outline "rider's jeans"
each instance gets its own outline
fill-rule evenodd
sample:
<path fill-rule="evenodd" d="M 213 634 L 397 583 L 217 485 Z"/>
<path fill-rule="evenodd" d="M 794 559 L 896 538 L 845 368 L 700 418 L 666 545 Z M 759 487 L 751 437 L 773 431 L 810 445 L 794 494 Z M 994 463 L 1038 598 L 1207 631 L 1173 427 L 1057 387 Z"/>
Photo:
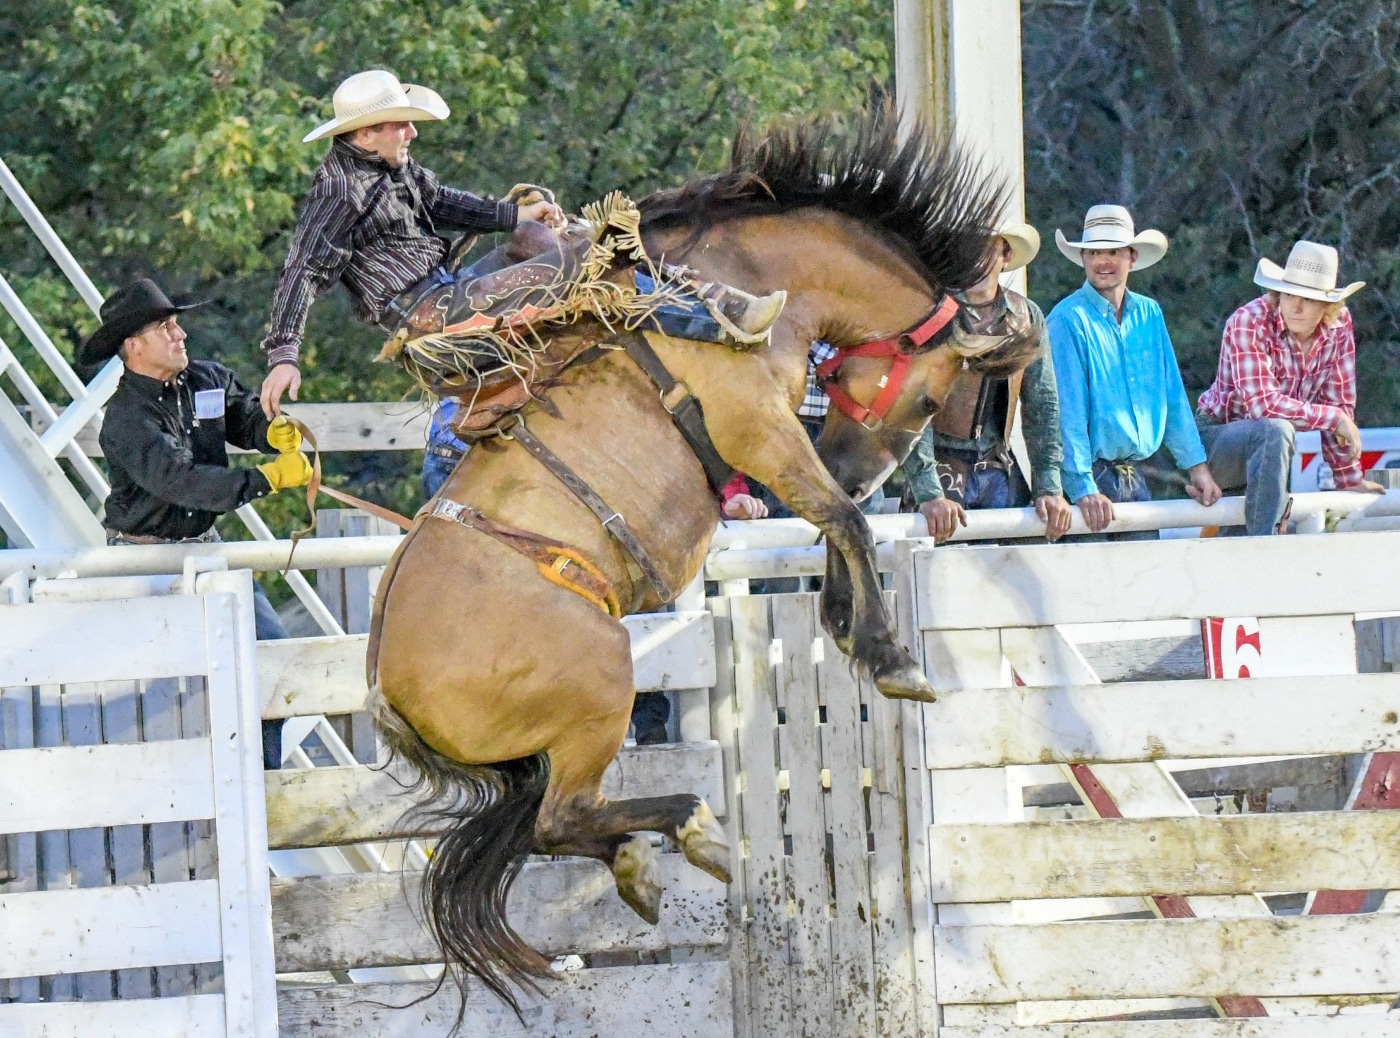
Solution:
<path fill-rule="evenodd" d="M 658 308 L 653 315 L 656 324 L 664 334 L 675 337 L 719 343 L 727 341 L 724 331 L 698 296 L 690 300 L 677 304 L 668 303 Z M 638 269 L 633 275 L 637 290 L 642 293 L 654 292 L 655 282 L 649 275 Z"/>

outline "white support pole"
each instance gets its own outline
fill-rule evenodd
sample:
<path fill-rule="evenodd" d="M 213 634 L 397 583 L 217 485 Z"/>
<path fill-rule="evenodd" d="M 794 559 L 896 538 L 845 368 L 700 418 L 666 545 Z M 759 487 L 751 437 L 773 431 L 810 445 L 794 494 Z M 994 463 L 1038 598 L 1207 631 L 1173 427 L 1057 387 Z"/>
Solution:
<path fill-rule="evenodd" d="M 6 164 L 0 159 L 0 187 L 83 299 L 95 313 L 99 312 L 104 299 Z"/>
<path fill-rule="evenodd" d="M 951 130 L 982 159 L 988 170 L 1003 178 L 1008 190 L 1004 219 L 1014 222 L 1026 221 L 1020 0 L 895 0 L 897 101 L 906 127 L 920 121 L 937 130 Z M 1023 472 L 1031 472 L 1017 409 L 1009 444 Z M 1026 268 L 1004 275 L 1002 284 L 1023 294 L 1029 292 Z"/>
<path fill-rule="evenodd" d="M 1004 177 L 1010 190 L 1006 215 L 1010 220 L 1024 220 L 1024 146 L 1021 53 L 1021 16 L 1019 0 L 895 0 L 896 50 L 896 90 L 900 112 L 906 127 L 921 121 L 936 130 L 952 129 L 959 138 L 976 149 L 990 166 Z"/>

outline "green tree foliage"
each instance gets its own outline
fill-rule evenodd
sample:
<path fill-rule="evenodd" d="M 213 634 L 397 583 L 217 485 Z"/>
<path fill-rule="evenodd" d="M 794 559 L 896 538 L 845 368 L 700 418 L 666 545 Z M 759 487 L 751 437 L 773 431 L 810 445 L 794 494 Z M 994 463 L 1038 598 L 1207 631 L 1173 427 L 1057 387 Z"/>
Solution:
<path fill-rule="evenodd" d="M 1358 334 L 1360 424 L 1400 424 L 1400 381 L 1393 372 L 1400 357 L 1400 250 L 1400 207 L 1396 200 L 1400 176 L 1400 2 L 1387 0 L 1028 0 L 1023 4 L 1028 210 L 1044 233 L 1058 226 L 1075 238 L 1087 205 L 1115 201 L 1131 207 L 1141 227 L 1158 226 L 1172 238 L 1172 252 L 1159 266 L 1134 278 L 1133 286 L 1162 301 L 1189 389 L 1202 391 L 1215 376 L 1221 330 L 1229 313 L 1259 293 L 1250 281 L 1259 255 L 1283 263 L 1294 240 L 1304 238 L 1337 244 L 1342 254 L 1342 279 L 1370 282 L 1351 304 Z M 1081 282 L 1082 274 L 1058 255 L 1047 235 L 1048 249 L 1031 273 L 1036 296 L 1051 303 Z"/>
<path fill-rule="evenodd" d="M 521 180 L 549 185 L 573 209 L 616 187 L 638 196 L 720 163 L 737 122 L 854 106 L 876 84 L 888 84 L 892 43 L 889 6 L 884 0 L 537 0 L 286 0 L 29 0 L 0 7 L 0 97 L 9 116 L 0 126 L 0 152 L 103 291 L 145 274 L 156 276 L 170 291 L 214 300 L 186 319 L 194 354 L 222 358 L 256 386 L 263 374 L 257 347 L 295 221 L 296 209 L 328 144 L 302 145 L 301 136 L 330 114 L 329 96 L 345 75 L 379 66 L 439 90 L 454 111 L 450 121 L 424 125 L 414 153 L 449 184 L 499 195 Z M 303 400 L 395 399 L 409 388 L 397 370 L 369 362 L 382 338 L 352 320 L 345 295 L 336 289 L 314 307 L 303 354 Z M 0 266 L 63 348 L 69 349 L 97 324 L 8 207 L 0 207 Z M 342 457 L 336 465 L 355 464 L 358 487 L 401 507 L 410 507 L 416 483 L 405 478 L 414 461 Z M 17 346 L 20 335 L 0 324 L 0 334 Z"/>

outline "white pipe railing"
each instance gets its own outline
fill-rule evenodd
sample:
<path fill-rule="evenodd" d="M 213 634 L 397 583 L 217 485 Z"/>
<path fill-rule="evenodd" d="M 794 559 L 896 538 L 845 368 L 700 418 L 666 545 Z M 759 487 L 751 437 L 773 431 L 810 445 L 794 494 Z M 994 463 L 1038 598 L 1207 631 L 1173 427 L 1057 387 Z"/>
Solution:
<path fill-rule="evenodd" d="M 0 159 L 0 186 L 32 231 L 85 301 L 96 314 L 99 310 L 104 299 L 81 267 L 5 163 Z"/>
<path fill-rule="evenodd" d="M 84 577 L 150 575 L 182 572 L 185 558 L 208 556 L 226 558 L 230 569 L 249 569 L 265 572 L 282 570 L 290 558 L 297 570 L 332 568 L 371 567 L 384 565 L 403 540 L 397 536 L 322 538 L 309 537 L 297 543 L 294 553 L 291 540 L 246 541 L 182 544 L 108 546 L 67 550 L 14 549 L 0 552 L 0 581 L 16 572 L 26 572 L 32 577 Z"/>
<path fill-rule="evenodd" d="M 0 551 L 0 580 L 20 571 L 34 577 L 151 575 L 181 572 L 186 558 L 198 555 L 227 558 L 229 567 L 280 572 L 291 558 L 293 579 L 297 570 L 383 566 L 403 541 L 398 535 L 317 539 L 305 538 L 292 551 L 292 542 L 267 540 L 189 544 L 84 548 L 70 551 L 18 550 Z M 815 527 L 799 518 L 725 523 L 715 534 L 705 572 L 706 578 L 721 581 L 778 576 L 818 575 L 824 570 L 825 551 Z M 1243 498 L 1226 498 L 1208 510 L 1187 499 L 1117 505 L 1109 533 L 1242 524 Z M 1380 495 L 1351 492 L 1321 492 L 1294 495 L 1293 516 L 1303 523 L 1346 515 L 1338 530 L 1394 520 L 1400 526 L 1400 490 Z M 1017 539 L 1043 536 L 1043 526 L 1030 509 L 969 511 L 967 527 L 958 531 L 958 541 Z M 877 555 L 886 570 L 891 565 L 895 540 L 927 536 L 926 523 L 918 513 L 868 516 L 877 545 Z M 1088 532 L 1076 508 L 1074 532 Z M 309 586 L 304 589 L 319 604 Z"/>
<path fill-rule="evenodd" d="M 817 544 L 819 530 L 799 518 L 750 523 L 734 522 L 724 524 L 716 534 L 705 570 L 707 578 L 719 581 L 821 575 L 825 568 L 825 547 Z M 1188 499 L 1157 501 L 1114 505 L 1115 519 L 1104 532 L 1111 533 L 1244 525 L 1244 498 L 1229 496 L 1208 509 Z M 1320 532 L 1328 515 L 1400 516 L 1400 490 L 1381 495 L 1352 492 L 1318 492 L 1293 495 L 1292 515 L 1302 532 Z M 951 540 L 958 542 L 1043 538 L 1045 526 L 1032 508 L 967 511 L 967 527 L 959 527 Z M 883 572 L 893 567 L 893 540 L 927 536 L 927 526 L 920 514 L 867 516 L 877 547 L 877 562 Z M 1070 536 L 1090 533 L 1076 507 Z"/>

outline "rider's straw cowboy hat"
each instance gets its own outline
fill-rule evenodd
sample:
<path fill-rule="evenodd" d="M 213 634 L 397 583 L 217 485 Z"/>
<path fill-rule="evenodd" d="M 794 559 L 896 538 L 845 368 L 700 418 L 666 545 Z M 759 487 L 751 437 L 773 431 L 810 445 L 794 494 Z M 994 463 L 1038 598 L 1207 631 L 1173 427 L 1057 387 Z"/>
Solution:
<path fill-rule="evenodd" d="M 1003 268 L 1003 272 L 1010 272 L 1027 266 L 1037 255 L 1041 246 L 1041 239 L 1037 230 L 1031 224 L 1012 222 L 1001 225 L 994 234 L 1006 242 L 1010 251 L 1010 256 Z"/>
<path fill-rule="evenodd" d="M 1335 303 L 1344 300 L 1365 286 L 1365 282 L 1354 282 L 1341 289 L 1336 287 L 1339 268 L 1338 251 L 1331 246 L 1300 240 L 1293 246 L 1284 269 L 1266 258 L 1259 259 L 1254 279 L 1254 283 L 1268 290 L 1328 303 Z"/>
<path fill-rule="evenodd" d="M 333 96 L 334 118 L 318 127 L 302 138 L 305 143 L 385 122 L 438 121 L 448 118 L 450 110 L 440 95 L 428 88 L 412 84 L 403 84 L 391 73 L 381 70 L 371 70 L 352 75 L 339 85 Z"/>
<path fill-rule="evenodd" d="M 1150 229 L 1136 234 L 1132 216 L 1126 208 L 1116 205 L 1095 205 L 1088 210 L 1085 218 L 1082 241 L 1069 242 L 1060 230 L 1056 230 L 1056 242 L 1060 251 L 1076 265 L 1083 266 L 1082 249 L 1105 250 L 1128 247 L 1138 252 L 1134 270 L 1142 270 L 1160 261 L 1168 250 L 1168 239 L 1159 231 Z"/>

